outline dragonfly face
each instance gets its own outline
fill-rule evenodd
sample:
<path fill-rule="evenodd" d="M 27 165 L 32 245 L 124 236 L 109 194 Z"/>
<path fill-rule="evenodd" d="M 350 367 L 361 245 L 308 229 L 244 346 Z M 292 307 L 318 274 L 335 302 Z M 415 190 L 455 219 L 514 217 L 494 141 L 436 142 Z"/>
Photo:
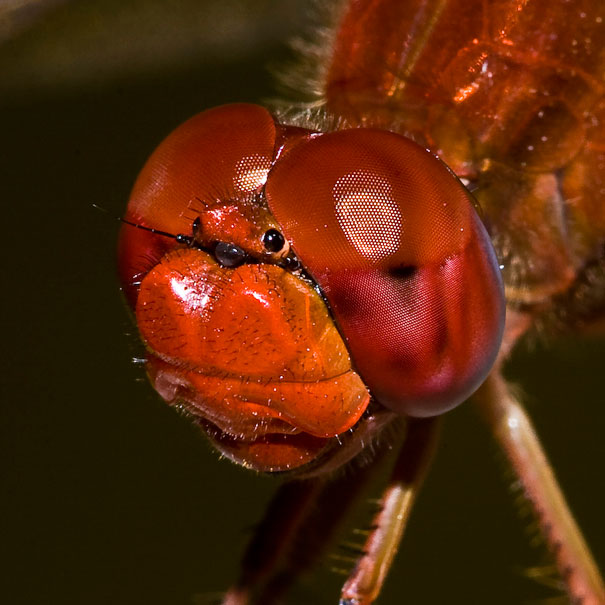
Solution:
<path fill-rule="evenodd" d="M 148 370 L 153 385 L 165 400 L 189 412 L 227 457 L 258 470 L 291 470 L 326 454 L 363 423 L 370 400 L 397 413 L 423 417 L 439 414 L 462 402 L 483 382 L 499 350 L 504 320 L 504 300 L 499 268 L 489 239 L 466 190 L 442 163 L 407 138 L 377 130 L 349 130 L 326 134 L 281 126 L 263 107 L 236 105 L 206 111 L 177 129 L 155 152 L 135 185 L 122 234 L 120 263 L 123 284 L 135 311 L 140 333 L 149 351 Z"/>

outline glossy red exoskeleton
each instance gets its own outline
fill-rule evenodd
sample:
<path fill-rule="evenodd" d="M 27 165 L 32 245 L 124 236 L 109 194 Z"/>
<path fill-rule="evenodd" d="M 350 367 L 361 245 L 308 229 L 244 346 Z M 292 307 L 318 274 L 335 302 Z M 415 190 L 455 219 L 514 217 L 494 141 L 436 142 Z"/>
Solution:
<path fill-rule="evenodd" d="M 155 388 L 169 402 L 187 410 L 209 434 L 216 445 L 232 459 L 259 470 L 289 470 L 328 454 L 339 436 L 355 430 L 371 400 L 399 414 L 423 417 L 442 413 L 465 400 L 483 382 L 499 350 L 505 309 L 500 272 L 488 235 L 466 189 L 436 157 L 401 135 L 373 129 L 350 129 L 325 134 L 279 124 L 263 107 L 233 104 L 206 111 L 183 124 L 160 145 L 143 170 L 133 190 L 122 233 L 119 272 L 148 352 L 148 371 Z"/>

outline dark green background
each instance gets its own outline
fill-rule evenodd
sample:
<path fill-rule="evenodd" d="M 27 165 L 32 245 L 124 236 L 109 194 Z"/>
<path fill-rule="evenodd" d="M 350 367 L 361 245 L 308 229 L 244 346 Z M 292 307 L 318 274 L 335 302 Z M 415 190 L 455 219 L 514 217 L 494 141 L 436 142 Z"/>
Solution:
<path fill-rule="evenodd" d="M 284 43 L 303 23 L 302 1 L 177 2 L 100 0 L 88 3 L 65 3 L 41 16 L 23 12 L 11 21 L 0 11 L 0 186 L 3 208 L 2 335 L 5 353 L 2 368 L 2 461 L 0 601 L 14 605 L 181 605 L 206 602 L 228 587 L 237 572 L 237 560 L 249 531 L 278 483 L 222 462 L 191 426 L 161 403 L 130 359 L 141 352 L 118 290 L 114 269 L 117 222 L 136 174 L 153 147 L 177 124 L 206 107 L 232 101 L 260 101 L 277 93 L 266 68 L 290 55 Z M 521 603 L 543 593 L 522 577 L 522 569 L 540 562 L 541 550 L 529 546 L 528 521 L 519 519 L 499 457 L 473 410 L 465 406 L 448 415 L 440 456 L 420 498 L 381 604 Z M 600 563 L 605 568 L 603 463 L 605 459 L 605 345 L 601 339 L 573 337 L 518 355 L 510 373 L 525 386 L 527 402 L 572 505 Z M 323 570 L 303 581 L 287 603 L 336 604 L 339 577 Z M 93 203 L 107 209 L 107 215 L 93 209 Z"/>

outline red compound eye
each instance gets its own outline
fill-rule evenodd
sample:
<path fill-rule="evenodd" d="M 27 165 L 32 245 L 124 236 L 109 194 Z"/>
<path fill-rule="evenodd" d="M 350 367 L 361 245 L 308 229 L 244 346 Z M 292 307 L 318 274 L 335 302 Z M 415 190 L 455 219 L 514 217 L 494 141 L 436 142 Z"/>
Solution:
<path fill-rule="evenodd" d="M 125 218 L 136 224 L 170 233 L 191 235 L 192 224 L 204 204 L 243 198 L 260 189 L 264 183 L 273 159 L 276 134 L 276 126 L 271 114 L 259 105 L 233 104 L 210 109 L 195 116 L 177 128 L 156 150 L 147 161 L 134 186 Z M 120 275 L 128 300 L 134 305 L 140 279 L 149 271 L 174 244 L 172 240 L 126 225 L 122 230 L 120 245 Z"/>
<path fill-rule="evenodd" d="M 377 400 L 391 409 L 414 416 L 429 416 L 441 413 L 462 402 L 481 384 L 496 358 L 502 335 L 505 307 L 499 268 L 487 233 L 474 208 L 468 192 L 439 160 L 410 140 L 392 133 L 365 128 L 324 134 L 294 147 L 280 159 L 267 178 L 266 193 L 271 209 L 304 266 L 322 288 L 353 358 L 353 363 Z"/>

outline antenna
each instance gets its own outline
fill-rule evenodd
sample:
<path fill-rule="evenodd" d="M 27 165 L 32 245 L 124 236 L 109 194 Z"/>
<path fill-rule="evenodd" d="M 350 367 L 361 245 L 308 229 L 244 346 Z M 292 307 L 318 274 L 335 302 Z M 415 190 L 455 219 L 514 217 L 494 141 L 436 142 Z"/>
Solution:
<path fill-rule="evenodd" d="M 175 239 L 178 243 L 182 243 L 190 246 L 193 245 L 194 241 L 193 237 L 188 236 L 184 234 L 176 234 L 138 224 L 121 217 L 114 217 L 120 222 L 135 228 L 150 232 L 165 237 Z M 93 203 L 92 206 L 96 209 L 107 214 L 109 214 L 107 210 Z M 199 226 L 199 218 L 197 224 L 194 221 L 194 229 Z"/>

